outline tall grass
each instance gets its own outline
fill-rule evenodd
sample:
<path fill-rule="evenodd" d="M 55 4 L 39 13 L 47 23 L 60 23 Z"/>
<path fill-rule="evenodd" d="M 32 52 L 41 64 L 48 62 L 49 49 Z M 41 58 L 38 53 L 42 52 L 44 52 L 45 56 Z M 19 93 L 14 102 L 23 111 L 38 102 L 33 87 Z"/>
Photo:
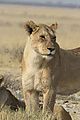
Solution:
<path fill-rule="evenodd" d="M 12 111 L 10 111 L 10 110 L 6 108 L 7 109 L 2 110 L 0 113 L 0 120 L 55 120 L 54 116 L 48 112 L 47 112 L 43 114 L 40 110 L 39 113 L 37 110 L 36 113 L 34 113 L 23 111 L 20 110 L 16 112 Z"/>

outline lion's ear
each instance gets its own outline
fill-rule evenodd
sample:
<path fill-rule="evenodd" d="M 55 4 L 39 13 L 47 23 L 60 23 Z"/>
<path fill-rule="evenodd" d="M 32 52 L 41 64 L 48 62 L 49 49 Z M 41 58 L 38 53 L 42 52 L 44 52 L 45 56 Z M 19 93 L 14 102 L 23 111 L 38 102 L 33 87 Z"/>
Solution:
<path fill-rule="evenodd" d="M 54 25 L 53 23 L 50 27 L 52 28 L 50 29 L 56 30 L 58 28 L 58 24 L 56 23 Z"/>
<path fill-rule="evenodd" d="M 29 35 L 33 33 L 32 32 L 36 30 L 37 25 L 32 21 L 29 21 L 24 25 L 25 29 Z"/>

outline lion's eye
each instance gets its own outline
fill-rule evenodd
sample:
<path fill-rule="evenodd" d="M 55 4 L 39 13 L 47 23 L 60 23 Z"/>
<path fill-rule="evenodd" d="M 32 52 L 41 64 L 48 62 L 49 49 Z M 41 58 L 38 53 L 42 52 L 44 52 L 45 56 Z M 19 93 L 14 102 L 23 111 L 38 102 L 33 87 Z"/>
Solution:
<path fill-rule="evenodd" d="M 55 36 L 53 37 L 52 38 L 52 39 L 56 39 L 56 36 Z"/>
<path fill-rule="evenodd" d="M 56 42 L 56 36 L 55 36 L 53 37 L 52 38 L 53 42 Z"/>
<path fill-rule="evenodd" d="M 45 39 L 45 36 L 44 35 L 40 35 L 40 38 Z"/>
<path fill-rule="evenodd" d="M 54 36 L 54 39 L 56 39 L 56 36 Z"/>

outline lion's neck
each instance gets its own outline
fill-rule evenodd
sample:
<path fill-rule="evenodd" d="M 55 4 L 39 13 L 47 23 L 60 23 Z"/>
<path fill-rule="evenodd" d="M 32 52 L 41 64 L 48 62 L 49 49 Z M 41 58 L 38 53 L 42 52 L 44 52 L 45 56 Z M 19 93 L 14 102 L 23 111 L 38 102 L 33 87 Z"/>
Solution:
<path fill-rule="evenodd" d="M 31 66 L 35 67 L 36 68 L 40 69 L 44 67 L 47 67 L 48 65 L 49 60 L 45 58 L 41 55 L 32 50 L 31 53 L 33 55 L 30 55 L 30 62 Z"/>

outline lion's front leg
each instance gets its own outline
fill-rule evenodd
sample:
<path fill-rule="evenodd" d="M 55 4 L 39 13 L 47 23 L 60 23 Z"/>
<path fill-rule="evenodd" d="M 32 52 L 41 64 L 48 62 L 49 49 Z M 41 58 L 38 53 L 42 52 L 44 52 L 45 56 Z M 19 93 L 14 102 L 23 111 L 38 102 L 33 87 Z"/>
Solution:
<path fill-rule="evenodd" d="M 25 97 L 26 109 L 31 112 L 36 112 L 34 111 L 39 110 L 39 99 L 38 92 L 34 90 L 29 90 L 25 92 Z"/>
<path fill-rule="evenodd" d="M 24 98 L 26 106 L 26 109 L 29 111 L 34 111 L 39 110 L 39 94 L 35 88 L 34 90 L 34 75 L 32 73 L 28 73 L 27 71 L 25 72 L 24 73 L 22 77 L 22 82 L 23 90 Z"/>
<path fill-rule="evenodd" d="M 44 111 L 49 110 L 53 112 L 53 110 L 55 102 L 56 93 L 55 90 L 51 89 L 49 89 L 46 91 L 47 92 L 43 94 L 43 112 L 46 112 Z"/>

